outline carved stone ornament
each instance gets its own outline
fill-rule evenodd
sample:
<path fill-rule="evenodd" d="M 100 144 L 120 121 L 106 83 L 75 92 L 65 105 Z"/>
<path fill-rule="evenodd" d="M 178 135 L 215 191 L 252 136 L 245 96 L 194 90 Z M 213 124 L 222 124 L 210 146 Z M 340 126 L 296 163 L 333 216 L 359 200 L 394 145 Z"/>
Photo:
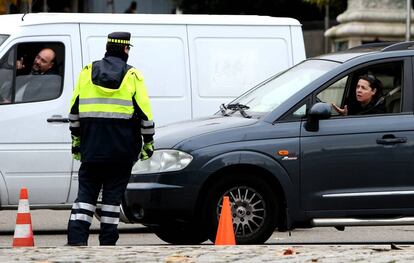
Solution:
<path fill-rule="evenodd" d="M 349 47 L 360 44 L 363 42 L 382 41 L 402 41 L 405 39 L 406 25 L 406 10 L 407 0 L 348 0 L 348 6 L 346 11 L 338 16 L 337 20 L 340 24 L 329 29 L 325 32 L 325 36 L 331 38 L 335 41 L 339 40 L 341 41 L 352 40 L 348 46 Z M 411 20 L 413 21 L 413 11 L 411 11 L 412 16 Z M 413 32 L 414 26 L 411 27 L 411 32 Z"/>

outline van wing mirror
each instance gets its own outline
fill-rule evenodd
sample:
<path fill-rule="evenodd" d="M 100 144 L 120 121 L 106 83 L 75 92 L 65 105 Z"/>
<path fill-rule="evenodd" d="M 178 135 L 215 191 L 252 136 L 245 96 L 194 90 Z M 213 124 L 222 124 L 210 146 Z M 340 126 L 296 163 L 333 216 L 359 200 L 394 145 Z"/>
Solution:
<path fill-rule="evenodd" d="M 331 113 L 332 105 L 329 103 L 324 103 L 320 102 L 313 105 L 307 114 L 307 119 L 305 123 L 305 129 L 308 131 L 314 131 L 314 132 L 319 130 L 319 120 L 331 118 Z"/>

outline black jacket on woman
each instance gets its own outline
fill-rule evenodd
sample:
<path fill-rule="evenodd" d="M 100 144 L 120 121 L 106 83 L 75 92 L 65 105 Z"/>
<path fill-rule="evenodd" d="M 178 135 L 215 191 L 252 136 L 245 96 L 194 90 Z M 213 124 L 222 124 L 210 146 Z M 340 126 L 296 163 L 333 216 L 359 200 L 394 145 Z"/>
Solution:
<path fill-rule="evenodd" d="M 359 103 L 355 103 L 352 107 L 349 107 L 348 111 L 348 115 L 360 115 L 377 114 L 381 114 L 386 113 L 386 109 L 385 102 L 384 100 L 378 100 L 376 101 L 372 101 L 365 106 L 363 106 Z"/>

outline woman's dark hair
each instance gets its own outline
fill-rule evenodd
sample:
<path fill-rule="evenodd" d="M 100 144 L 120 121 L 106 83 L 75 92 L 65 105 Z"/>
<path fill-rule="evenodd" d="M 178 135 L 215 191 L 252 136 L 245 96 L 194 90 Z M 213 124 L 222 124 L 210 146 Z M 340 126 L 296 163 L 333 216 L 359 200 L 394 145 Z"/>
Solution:
<path fill-rule="evenodd" d="M 365 80 L 370 83 L 370 87 L 373 89 L 376 89 L 376 93 L 374 95 L 374 99 L 377 100 L 381 97 L 383 96 L 383 86 L 382 82 L 373 75 L 371 74 L 366 74 L 359 77 L 358 80 L 362 79 Z"/>

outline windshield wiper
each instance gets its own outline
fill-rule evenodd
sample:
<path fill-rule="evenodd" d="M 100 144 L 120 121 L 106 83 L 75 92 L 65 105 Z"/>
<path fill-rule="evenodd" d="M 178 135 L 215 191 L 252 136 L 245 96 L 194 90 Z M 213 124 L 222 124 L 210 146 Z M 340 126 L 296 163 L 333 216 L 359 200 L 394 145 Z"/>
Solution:
<path fill-rule="evenodd" d="M 245 110 L 249 109 L 250 107 L 246 105 L 238 103 L 233 103 L 235 104 L 228 104 L 226 108 L 234 111 L 232 112 L 239 111 L 243 117 L 247 118 L 251 118 L 251 116 L 246 113 Z"/>
<path fill-rule="evenodd" d="M 219 108 L 223 116 L 229 116 L 229 113 L 228 115 L 226 111 L 228 108 L 224 105 L 226 104 L 222 103 Z"/>

